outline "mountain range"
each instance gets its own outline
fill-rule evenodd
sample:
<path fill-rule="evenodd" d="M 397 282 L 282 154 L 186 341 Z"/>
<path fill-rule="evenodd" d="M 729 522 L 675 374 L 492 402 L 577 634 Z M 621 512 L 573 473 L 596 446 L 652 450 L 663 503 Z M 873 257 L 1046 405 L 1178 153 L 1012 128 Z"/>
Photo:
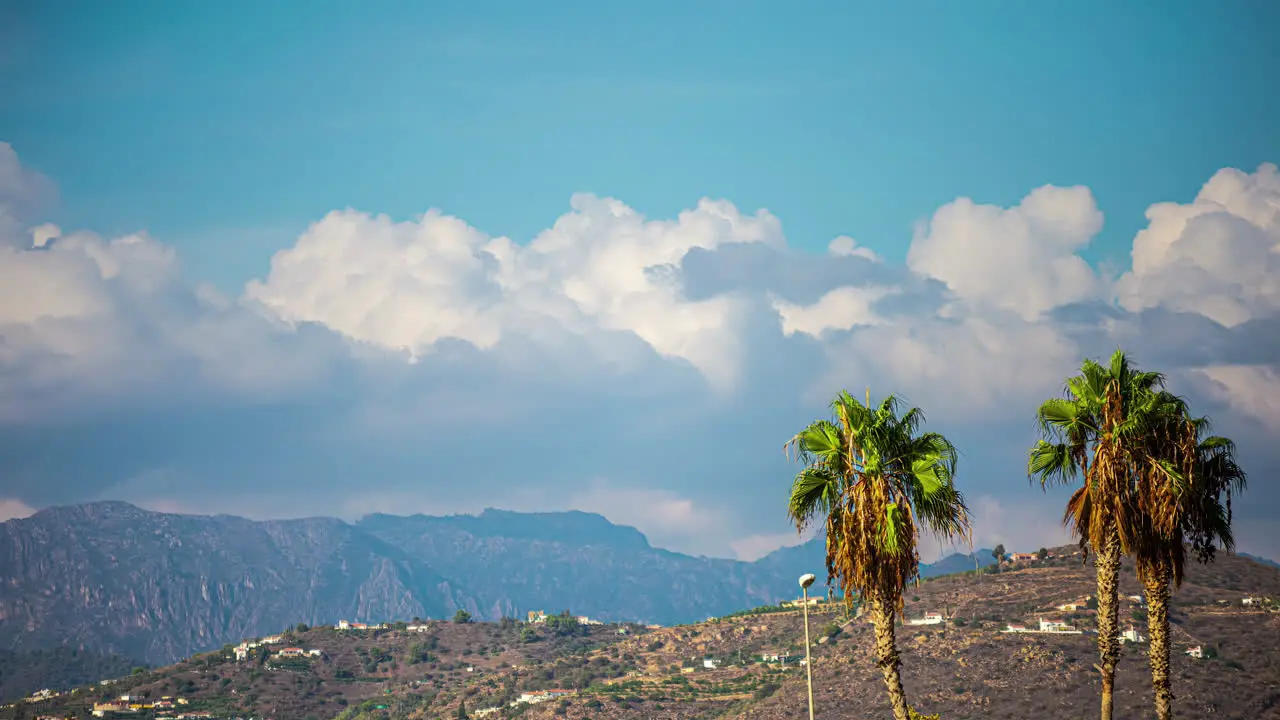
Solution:
<path fill-rule="evenodd" d="M 460 608 L 483 620 L 522 615 L 529 610 L 572 611 L 602 620 L 671 624 L 688 622 L 796 597 L 799 574 L 823 571 L 822 539 L 778 550 L 753 562 L 692 556 L 652 547 L 641 532 L 587 512 L 521 513 L 489 509 L 475 516 L 370 515 L 352 524 L 333 518 L 257 521 L 227 515 L 205 516 L 151 512 L 120 501 L 50 508 L 0 527 L 0 649 L 18 653 L 64 648 L 160 664 L 245 638 L 276 632 L 297 623 L 329 624 L 341 619 L 366 622 L 450 616 Z M 989 550 L 952 556 L 921 568 L 925 577 L 992 563 Z"/>

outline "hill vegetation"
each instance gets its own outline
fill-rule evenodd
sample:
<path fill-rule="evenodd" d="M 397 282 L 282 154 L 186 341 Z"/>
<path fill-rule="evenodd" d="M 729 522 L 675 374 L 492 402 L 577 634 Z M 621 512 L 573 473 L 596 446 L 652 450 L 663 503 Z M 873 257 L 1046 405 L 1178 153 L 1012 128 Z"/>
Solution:
<path fill-rule="evenodd" d="M 262 717 L 360 720 L 404 718 L 455 718 L 461 705 L 471 717 L 536 719 L 689 718 L 791 719 L 805 715 L 802 616 L 796 608 L 775 606 L 693 624 L 653 629 L 635 625 L 582 625 L 569 620 L 534 625 L 509 619 L 494 623 L 429 621 L 421 632 L 404 623 L 368 631 L 342 631 L 329 627 L 297 627 L 238 662 L 232 646 L 38 703 L 23 703 L 0 710 L 0 720 L 52 715 L 85 717 L 92 704 L 128 694 L 150 704 L 165 696 L 186 701 L 178 710 L 148 709 L 127 716 L 141 719 L 207 711 L 216 717 Z M 1000 572 L 968 572 L 926 580 L 908 589 L 904 616 L 911 620 L 931 611 L 948 616 L 943 624 L 899 626 L 904 681 L 916 707 L 951 720 L 1023 720 L 1028 717 L 1076 718 L 1096 713 L 1097 677 L 1092 635 L 1002 633 L 1010 623 L 1034 625 L 1042 618 L 1060 620 L 1088 631 L 1094 621 L 1092 609 L 1056 610 L 1092 592 L 1093 573 L 1070 548 L 1058 548 L 1052 558 L 1015 565 Z M 1176 709 L 1181 717 L 1261 718 L 1280 711 L 1280 616 L 1273 605 L 1243 605 L 1243 597 L 1280 597 L 1280 571 L 1238 556 L 1223 556 L 1211 565 L 1190 567 L 1187 582 L 1173 600 L 1174 673 L 1178 683 Z M 817 718 L 886 718 L 891 715 L 880 675 L 872 660 L 872 630 L 858 609 L 824 603 L 811 611 Z M 1148 718 L 1151 698 L 1143 644 L 1125 644 L 1117 676 L 1116 719 Z M 1131 565 L 1121 567 L 1121 596 L 1142 592 Z M 1142 604 L 1126 600 L 1122 610 L 1126 624 L 1142 627 Z M 319 655 L 285 659 L 274 656 L 284 647 L 321 651 Z M 537 702 L 519 703 L 549 689 L 568 692 Z M 1184 654 L 1193 645 L 1206 649 L 1200 660 Z"/>

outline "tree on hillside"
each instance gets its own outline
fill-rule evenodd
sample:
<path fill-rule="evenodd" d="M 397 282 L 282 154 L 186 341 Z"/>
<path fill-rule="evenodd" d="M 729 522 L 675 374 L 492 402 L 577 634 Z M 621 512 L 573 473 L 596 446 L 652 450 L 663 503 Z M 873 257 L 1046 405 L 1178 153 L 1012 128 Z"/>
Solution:
<path fill-rule="evenodd" d="M 992 556 L 994 559 L 998 570 L 1003 563 L 1006 555 L 1006 550 L 1003 544 L 997 544 L 995 548 L 992 551 Z"/>
<path fill-rule="evenodd" d="M 1067 379 L 1064 397 L 1046 400 L 1036 412 L 1041 438 L 1029 451 L 1028 475 L 1047 489 L 1050 485 L 1082 483 L 1069 499 L 1063 521 L 1080 540 L 1082 549 L 1093 549 L 1098 598 L 1097 619 L 1102 720 L 1112 720 L 1115 670 L 1119 658 L 1118 603 L 1117 587 L 1121 557 L 1133 550 L 1141 524 L 1134 486 L 1136 468 L 1152 464 L 1150 439 L 1163 419 L 1181 414 L 1184 403 L 1163 390 L 1164 378 L 1160 373 L 1136 370 L 1123 351 L 1117 350 L 1106 367 L 1092 360 L 1084 360 L 1079 374 Z"/>
<path fill-rule="evenodd" d="M 1037 559 L 1043 561 L 1049 557 L 1049 551 L 1045 548 L 1041 547 L 1036 554 Z"/>
<path fill-rule="evenodd" d="M 1182 584 L 1185 562 L 1185 550 L 1188 545 L 1201 562 L 1212 561 L 1218 544 L 1230 552 L 1234 546 L 1231 524 L 1231 496 L 1243 491 L 1247 477 L 1235 460 L 1235 446 L 1228 438 L 1209 436 L 1210 424 L 1206 418 L 1193 419 L 1180 415 L 1166 418 L 1159 432 L 1152 433 L 1150 455 L 1154 461 L 1139 469 L 1138 495 L 1143 529 L 1134 548 L 1137 572 L 1146 592 L 1150 663 L 1157 719 L 1168 720 L 1172 717 L 1168 607 L 1171 583 L 1176 590 Z"/>
<path fill-rule="evenodd" d="M 472 617 L 470 613 L 463 609 L 458 609 L 453 618 L 453 622 L 459 624 L 466 624 L 472 622 Z"/>
<path fill-rule="evenodd" d="M 875 628 L 875 651 L 896 720 L 909 720 L 910 714 L 900 675 L 894 621 L 903 608 L 903 589 L 920 572 L 917 546 L 919 526 L 947 538 L 969 536 L 968 510 L 954 485 L 957 451 L 942 434 L 919 432 L 925 417 L 916 407 L 900 414 L 900 401 L 891 395 L 873 407 L 869 395 L 865 404 L 843 391 L 831 404 L 835 419 L 814 421 L 786 444 L 805 466 L 794 479 L 787 511 L 801 533 L 821 517 L 825 526 L 828 584 L 838 578 L 847 603 L 855 594 L 870 607 Z"/>
<path fill-rule="evenodd" d="M 458 720 L 467 720 L 470 716 L 467 714 L 465 706 L 465 699 L 461 699 L 459 705 L 458 710 L 455 716 Z"/>

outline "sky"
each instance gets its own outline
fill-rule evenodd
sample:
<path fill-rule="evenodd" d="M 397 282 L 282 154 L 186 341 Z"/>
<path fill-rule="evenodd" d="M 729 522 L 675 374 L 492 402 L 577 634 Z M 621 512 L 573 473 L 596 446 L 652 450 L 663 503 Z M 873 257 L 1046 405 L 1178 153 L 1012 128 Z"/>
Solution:
<path fill-rule="evenodd" d="M 159 510 L 272 517 L 584 509 L 642 529 L 658 547 L 747 560 L 799 539 L 784 510 L 792 475 L 782 446 L 840 391 L 900 394 L 961 448 L 958 483 L 975 515 L 974 544 L 1025 550 L 1068 541 L 1059 521 L 1066 491 L 1032 487 L 1025 471 L 1035 410 L 1081 362 L 1124 347 L 1237 441 L 1251 487 L 1236 508 L 1240 549 L 1280 559 L 1280 211 L 1280 95 L 1268 90 L 1280 65 L 1280 6 L 1266 3 L 962 3 L 566 2 L 308 3 L 2 1 L 0 14 L 0 521 L 50 505 L 116 498 Z"/>

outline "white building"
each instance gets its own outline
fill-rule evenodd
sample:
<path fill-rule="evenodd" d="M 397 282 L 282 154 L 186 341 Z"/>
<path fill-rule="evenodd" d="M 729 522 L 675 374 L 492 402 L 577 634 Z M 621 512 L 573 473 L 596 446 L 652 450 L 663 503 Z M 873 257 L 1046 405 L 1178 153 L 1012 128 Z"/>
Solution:
<path fill-rule="evenodd" d="M 1138 630 L 1131 626 L 1127 630 L 1122 633 L 1120 637 L 1120 642 L 1142 643 L 1146 642 L 1147 638 L 1141 634 Z"/>
<path fill-rule="evenodd" d="M 1242 599 L 1242 605 L 1247 606 L 1254 606 L 1261 605 L 1263 601 L 1263 598 L 1253 597 L 1247 597 Z"/>
<path fill-rule="evenodd" d="M 1193 658 L 1199 659 L 1203 657 L 1202 647 L 1198 645 L 1185 650 L 1185 654 Z"/>
<path fill-rule="evenodd" d="M 920 618 L 908 619 L 908 624 L 913 626 L 928 625 L 934 625 L 941 624 L 944 620 L 943 616 L 938 613 L 926 613 Z"/>
<path fill-rule="evenodd" d="M 709 658 L 703 659 L 703 667 L 707 669 L 716 669 L 720 667 L 721 661 L 717 659 Z"/>
<path fill-rule="evenodd" d="M 1130 601 L 1140 605 L 1145 605 L 1145 597 L 1142 595 L 1130 595 L 1125 597 Z"/>
<path fill-rule="evenodd" d="M 1083 634 L 1082 631 L 1076 629 L 1064 622 L 1053 620 L 1046 620 L 1042 618 L 1039 622 L 1039 632 L 1044 633 L 1071 634 Z"/>

